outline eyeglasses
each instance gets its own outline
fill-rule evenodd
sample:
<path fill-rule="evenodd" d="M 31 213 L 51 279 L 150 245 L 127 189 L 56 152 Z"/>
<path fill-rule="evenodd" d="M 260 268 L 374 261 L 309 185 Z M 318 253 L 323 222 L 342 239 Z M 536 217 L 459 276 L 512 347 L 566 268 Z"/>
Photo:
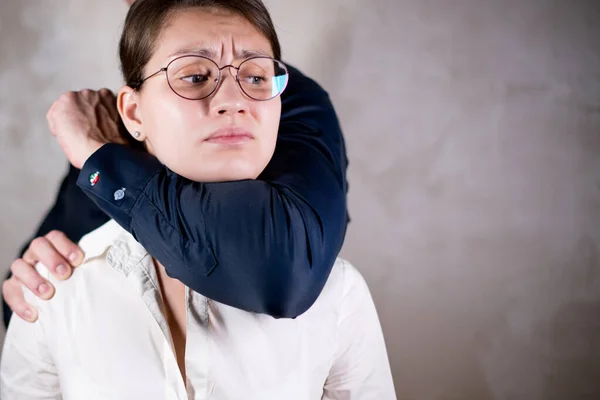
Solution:
<path fill-rule="evenodd" d="M 166 72 L 167 82 L 174 93 L 183 98 L 190 100 L 200 100 L 211 96 L 217 89 L 222 78 L 222 69 L 231 68 L 237 70 L 235 75 L 230 71 L 242 92 L 250 98 L 259 101 L 267 101 L 279 96 L 285 89 L 289 80 L 289 73 L 284 63 L 269 57 L 253 57 L 245 60 L 237 67 L 230 65 L 220 67 L 212 60 L 203 56 L 187 55 L 172 60 L 167 66 L 152 74 L 140 81 L 134 82 L 131 87 L 139 89 L 145 81 L 157 75 L 162 72 Z"/>

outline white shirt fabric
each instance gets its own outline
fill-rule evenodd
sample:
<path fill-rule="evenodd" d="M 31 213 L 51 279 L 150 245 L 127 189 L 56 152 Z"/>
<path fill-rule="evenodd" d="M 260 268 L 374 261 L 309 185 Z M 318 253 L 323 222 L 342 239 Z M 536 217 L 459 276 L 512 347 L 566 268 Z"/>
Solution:
<path fill-rule="evenodd" d="M 368 288 L 360 273 L 346 261 L 338 259 L 318 300 L 307 312 L 295 319 L 278 319 L 229 307 L 186 289 L 187 336 L 185 354 L 186 380 L 185 385 L 177 363 L 154 265 L 151 257 L 137 241 L 113 220 L 81 239 L 80 245 L 86 254 L 86 260 L 67 281 L 56 281 L 44 266 L 38 264 L 38 270 L 56 286 L 56 295 L 49 301 L 39 300 L 25 288 L 26 300 L 39 309 L 39 320 L 32 325 L 15 316 L 11 319 L 4 346 L 0 375 L 2 400 L 26 399 L 123 400 L 181 400 L 185 399 L 252 400 L 372 399 L 385 400 L 396 398 L 380 323 Z"/>

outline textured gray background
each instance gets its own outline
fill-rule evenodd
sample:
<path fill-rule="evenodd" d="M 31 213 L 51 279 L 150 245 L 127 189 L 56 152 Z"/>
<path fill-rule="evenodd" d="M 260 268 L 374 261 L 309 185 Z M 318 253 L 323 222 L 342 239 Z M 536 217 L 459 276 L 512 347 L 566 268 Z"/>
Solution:
<path fill-rule="evenodd" d="M 600 1 L 573 0 L 551 1 L 419 0 L 269 0 L 269 4 L 283 43 L 285 58 L 325 85 L 332 95 L 345 131 L 351 164 L 349 172 L 351 225 L 342 254 L 362 271 L 370 285 L 382 319 L 399 398 L 431 400 L 544 399 L 600 399 L 600 387 L 600 109 Z M 31 234 L 45 209 L 50 205 L 67 163 L 46 129 L 45 114 L 52 100 L 65 90 L 120 85 L 115 48 L 126 7 L 119 1 L 47 0 L 1 0 L 0 17 L 0 270 L 6 270 L 22 242 Z"/>

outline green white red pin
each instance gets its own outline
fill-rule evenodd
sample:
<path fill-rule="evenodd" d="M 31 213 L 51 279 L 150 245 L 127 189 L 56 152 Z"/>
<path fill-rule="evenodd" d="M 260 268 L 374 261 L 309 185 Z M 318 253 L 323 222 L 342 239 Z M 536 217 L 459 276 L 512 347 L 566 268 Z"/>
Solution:
<path fill-rule="evenodd" d="M 100 178 L 100 176 L 99 172 L 95 172 L 89 176 L 89 181 L 92 187 L 96 185 Z"/>

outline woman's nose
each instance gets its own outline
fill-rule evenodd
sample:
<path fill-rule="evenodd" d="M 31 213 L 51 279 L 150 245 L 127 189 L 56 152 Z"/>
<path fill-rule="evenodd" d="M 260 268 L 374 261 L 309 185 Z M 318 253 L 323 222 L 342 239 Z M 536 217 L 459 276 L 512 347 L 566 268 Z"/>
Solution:
<path fill-rule="evenodd" d="M 220 115 L 229 115 L 241 113 L 242 114 L 248 112 L 248 99 L 242 92 L 235 78 L 235 73 L 232 67 L 226 67 L 222 72 L 221 80 L 217 89 L 211 100 L 211 109 L 212 113 Z"/>

